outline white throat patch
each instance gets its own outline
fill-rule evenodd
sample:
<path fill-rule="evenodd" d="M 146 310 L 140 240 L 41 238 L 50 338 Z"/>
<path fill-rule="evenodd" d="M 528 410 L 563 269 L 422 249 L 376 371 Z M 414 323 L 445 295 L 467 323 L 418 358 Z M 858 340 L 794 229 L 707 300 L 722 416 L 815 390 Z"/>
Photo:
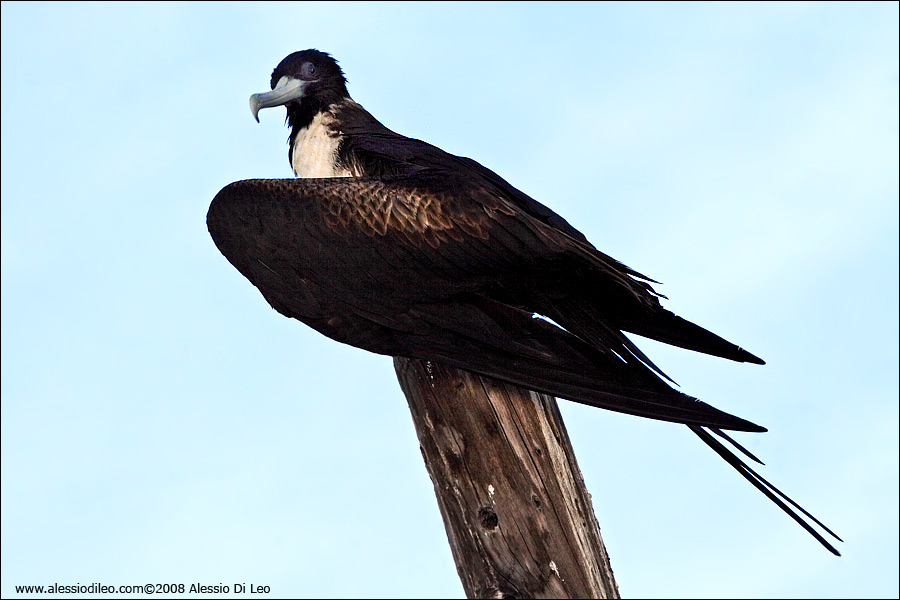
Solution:
<path fill-rule="evenodd" d="M 329 113 L 318 113 L 313 119 L 309 126 L 297 132 L 294 137 L 291 161 L 292 168 L 296 176 L 302 178 L 317 178 L 348 177 L 352 176 L 350 170 L 336 166 L 337 152 L 342 137 L 339 133 L 333 132 L 329 126 L 334 119 Z"/>

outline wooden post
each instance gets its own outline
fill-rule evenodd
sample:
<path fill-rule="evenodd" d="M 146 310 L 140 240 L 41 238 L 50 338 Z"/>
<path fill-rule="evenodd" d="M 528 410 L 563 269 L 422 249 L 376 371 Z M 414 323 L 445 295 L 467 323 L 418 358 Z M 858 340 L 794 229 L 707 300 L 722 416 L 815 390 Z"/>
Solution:
<path fill-rule="evenodd" d="M 426 466 L 431 477 L 460 578 L 468 598 L 620 598 L 593 510 L 555 399 L 462 370 L 427 361 L 394 358 L 398 378 L 409 403 Z"/>

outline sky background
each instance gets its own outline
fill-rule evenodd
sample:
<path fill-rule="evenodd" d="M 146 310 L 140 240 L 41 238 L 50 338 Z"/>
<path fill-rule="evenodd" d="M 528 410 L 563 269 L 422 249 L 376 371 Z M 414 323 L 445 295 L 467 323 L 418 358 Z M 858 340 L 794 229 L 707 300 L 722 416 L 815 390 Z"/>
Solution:
<path fill-rule="evenodd" d="M 46 4 L 2 3 L 2 597 L 17 597 L 13 585 L 185 583 L 269 585 L 272 597 L 463 597 L 407 406 L 388 358 L 340 345 L 281 315 L 218 253 L 205 228 L 207 206 L 220 187 L 242 178 L 290 177 L 282 108 L 263 111 L 258 125 L 249 113 L 248 95 L 268 89 L 270 71 L 289 52 L 314 47 L 334 54 L 348 75 L 350 94 L 391 129 L 477 160 L 568 219 L 600 249 L 660 282 L 669 308 L 765 358 L 766 367 L 732 363 L 639 339 L 641 347 L 690 394 L 769 428 L 769 433 L 738 438 L 767 463 L 762 473 L 843 536 L 842 559 L 832 556 L 682 427 L 560 402 L 623 597 L 898 597 L 898 7 L 897 3 L 657 4 Z"/>

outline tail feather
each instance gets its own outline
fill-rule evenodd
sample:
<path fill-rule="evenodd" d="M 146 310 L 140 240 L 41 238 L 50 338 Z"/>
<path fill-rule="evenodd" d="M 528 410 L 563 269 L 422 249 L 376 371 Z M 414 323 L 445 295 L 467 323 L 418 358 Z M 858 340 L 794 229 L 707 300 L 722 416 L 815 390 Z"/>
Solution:
<path fill-rule="evenodd" d="M 798 511 L 838 541 L 843 541 L 840 537 L 816 518 L 747 465 L 708 432 L 701 427 L 689 425 L 690 429 L 705 443 L 761 492 L 809 533 L 827 549 L 836 556 L 841 556 L 840 552 L 820 533 L 798 513 Z"/>
<path fill-rule="evenodd" d="M 757 457 L 742 445 L 719 429 L 715 428 L 709 428 L 712 432 L 726 440 L 748 457 L 759 464 L 765 466 L 765 463 Z"/>

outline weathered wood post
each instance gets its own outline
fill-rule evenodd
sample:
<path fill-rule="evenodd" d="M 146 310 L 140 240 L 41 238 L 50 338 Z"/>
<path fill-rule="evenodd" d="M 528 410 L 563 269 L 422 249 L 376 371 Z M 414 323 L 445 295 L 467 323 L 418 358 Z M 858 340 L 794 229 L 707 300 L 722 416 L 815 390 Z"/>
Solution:
<path fill-rule="evenodd" d="M 459 575 L 468 598 L 619 598 L 618 591 L 593 510 L 555 399 L 461 370 L 428 361 L 394 358 L 398 378 L 409 403 L 426 466 L 431 476 Z"/>

